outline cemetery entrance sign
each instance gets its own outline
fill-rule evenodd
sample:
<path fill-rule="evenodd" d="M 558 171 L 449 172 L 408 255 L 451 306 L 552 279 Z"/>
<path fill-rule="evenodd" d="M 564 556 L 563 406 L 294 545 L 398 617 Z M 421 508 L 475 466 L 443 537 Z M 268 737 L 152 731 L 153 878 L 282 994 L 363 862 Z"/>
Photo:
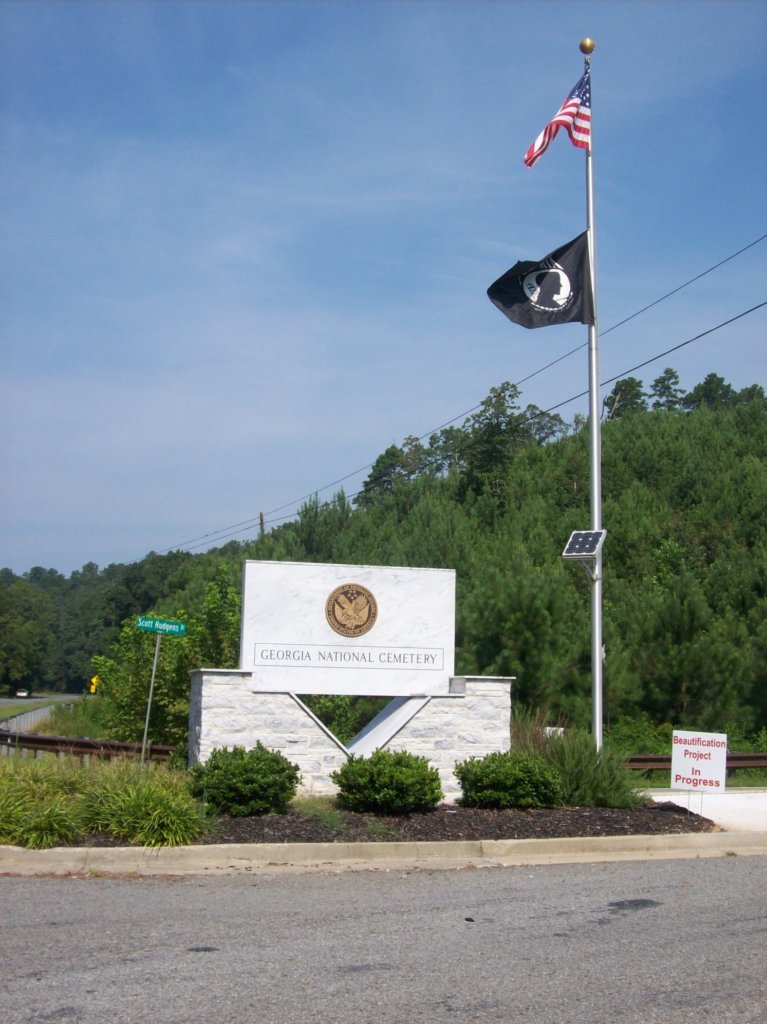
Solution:
<path fill-rule="evenodd" d="M 455 570 L 247 561 L 244 570 L 240 669 L 251 672 L 253 692 L 407 696 L 446 695 L 454 666 Z"/>
<path fill-rule="evenodd" d="M 301 771 L 300 793 L 336 793 L 332 775 L 352 755 L 365 757 L 380 749 L 404 750 L 427 759 L 438 771 L 446 800 L 458 799 L 461 791 L 454 773 L 456 762 L 509 748 L 511 677 L 454 676 L 455 571 L 446 569 L 261 561 L 244 563 L 240 658 L 239 669 L 201 668 L 191 673 L 189 764 L 205 761 L 216 748 L 239 746 L 251 749 L 257 742 L 282 752 Z M 342 743 L 301 698 L 317 694 L 390 697 L 384 707 L 352 740 Z"/>

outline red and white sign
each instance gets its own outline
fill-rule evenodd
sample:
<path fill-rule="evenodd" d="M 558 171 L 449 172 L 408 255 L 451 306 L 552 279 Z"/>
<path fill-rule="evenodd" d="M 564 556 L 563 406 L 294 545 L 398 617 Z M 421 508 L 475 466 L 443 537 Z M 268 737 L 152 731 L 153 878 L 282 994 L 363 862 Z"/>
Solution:
<path fill-rule="evenodd" d="M 726 773 L 727 735 L 721 734 L 674 730 L 672 737 L 671 789 L 706 792 L 722 792 L 725 788 Z"/>

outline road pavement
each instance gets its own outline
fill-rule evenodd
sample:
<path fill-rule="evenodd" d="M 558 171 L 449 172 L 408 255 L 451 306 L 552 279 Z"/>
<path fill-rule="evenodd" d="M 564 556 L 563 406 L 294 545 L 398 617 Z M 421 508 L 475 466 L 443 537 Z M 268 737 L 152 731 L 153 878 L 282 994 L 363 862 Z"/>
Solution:
<path fill-rule="evenodd" d="M 703 1020 L 724 1024 L 761 1024 L 767 1017 L 766 946 L 767 876 L 763 857 L 726 858 L 511 868 L 476 871 L 387 870 L 294 875 L 164 878 L 4 878 L 0 959 L 5 1020 L 16 1024 L 212 1024 L 585 1024 L 688 1024 Z"/>

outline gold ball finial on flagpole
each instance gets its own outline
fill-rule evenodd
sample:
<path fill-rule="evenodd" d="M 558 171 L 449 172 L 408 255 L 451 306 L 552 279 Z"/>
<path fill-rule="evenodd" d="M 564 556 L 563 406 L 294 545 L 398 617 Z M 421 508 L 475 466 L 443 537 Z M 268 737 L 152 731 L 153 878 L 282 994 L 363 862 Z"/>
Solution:
<path fill-rule="evenodd" d="M 581 51 L 584 55 L 589 55 L 593 52 L 595 48 L 595 44 L 594 40 L 589 37 L 586 37 L 580 41 L 579 47 Z"/>

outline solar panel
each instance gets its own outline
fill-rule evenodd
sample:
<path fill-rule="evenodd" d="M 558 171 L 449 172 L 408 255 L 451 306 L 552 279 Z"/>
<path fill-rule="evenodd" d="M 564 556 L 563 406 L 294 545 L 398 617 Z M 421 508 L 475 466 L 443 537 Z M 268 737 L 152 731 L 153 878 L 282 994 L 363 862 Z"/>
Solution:
<path fill-rule="evenodd" d="M 571 535 L 562 556 L 563 558 L 578 559 L 595 559 L 600 550 L 606 534 L 605 530 L 598 531 L 574 531 Z"/>

